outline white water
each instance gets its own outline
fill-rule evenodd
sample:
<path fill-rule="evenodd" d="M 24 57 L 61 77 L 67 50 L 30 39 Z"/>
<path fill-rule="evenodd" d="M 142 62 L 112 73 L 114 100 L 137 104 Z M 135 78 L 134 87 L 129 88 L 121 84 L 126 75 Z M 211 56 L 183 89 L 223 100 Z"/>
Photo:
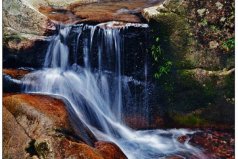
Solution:
<path fill-rule="evenodd" d="M 136 85 L 143 85 L 146 89 L 148 86 L 146 82 L 137 81 L 130 77 L 122 76 L 121 56 L 124 50 L 123 45 L 124 41 L 121 32 L 128 27 L 120 28 L 100 27 L 106 24 L 95 26 L 79 25 L 77 28 L 77 35 L 75 38 L 74 50 L 70 51 L 68 41 L 73 30 L 72 26 L 61 26 L 59 33 L 51 42 L 48 48 L 43 68 L 25 76 L 23 80 L 24 88 L 24 92 L 44 93 L 58 95 L 62 96 L 68 100 L 75 116 L 85 123 L 99 140 L 111 141 L 115 143 L 119 146 L 129 159 L 153 159 L 162 158 L 174 154 L 180 156 L 188 156 L 192 154 L 200 158 L 206 158 L 199 149 L 192 146 L 187 141 L 183 144 L 177 141 L 177 136 L 193 134 L 194 132 L 183 129 L 161 130 L 150 130 L 136 131 L 126 126 L 123 120 L 123 108 L 124 100 L 130 100 L 132 95 L 128 83 L 132 82 Z M 97 58 L 98 63 L 96 70 L 92 66 L 92 50 L 95 39 L 98 40 L 97 51 L 98 49 Z M 83 67 L 76 64 L 78 54 L 83 54 Z M 80 38 L 83 42 L 83 52 L 78 52 L 79 42 Z M 81 34 L 87 30 L 90 30 L 90 36 L 82 38 Z M 145 113 L 148 117 L 148 103 L 145 99 L 144 103 L 145 107 Z M 144 69 L 145 81 L 147 80 L 147 65 L 145 62 Z M 73 54 L 75 64 L 70 64 L 69 57 Z M 112 69 L 109 72 L 108 68 Z M 112 61 L 116 61 L 114 64 Z"/>

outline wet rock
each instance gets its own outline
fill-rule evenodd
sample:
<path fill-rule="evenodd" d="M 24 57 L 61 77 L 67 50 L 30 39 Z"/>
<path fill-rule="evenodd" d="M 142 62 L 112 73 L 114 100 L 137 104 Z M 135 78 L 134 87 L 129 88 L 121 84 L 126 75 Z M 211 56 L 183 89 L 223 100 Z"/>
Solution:
<path fill-rule="evenodd" d="M 155 117 L 151 123 L 149 123 L 148 119 L 145 118 L 145 117 L 138 115 L 129 115 L 125 117 L 124 116 L 124 121 L 128 127 L 129 126 L 131 128 L 139 130 L 140 129 L 146 129 L 150 128 L 150 129 L 154 128 L 163 127 L 165 125 L 163 117 L 162 117 L 158 115 Z"/>
<path fill-rule="evenodd" d="M 134 129 L 138 129 L 149 128 L 147 127 L 149 126 L 147 121 L 144 117 L 137 115 L 132 116 L 134 115 L 128 115 L 128 116 L 124 118 L 125 123 L 130 127 Z"/>
<path fill-rule="evenodd" d="M 16 121 L 17 124 L 23 129 L 25 134 L 34 142 L 33 147 L 38 155 L 50 157 L 55 156 L 62 156 L 62 154 L 58 154 L 60 142 L 66 138 L 75 142 L 82 141 L 89 142 L 84 140 L 83 136 L 88 134 L 75 134 L 74 130 L 70 124 L 70 120 L 64 104 L 61 100 L 54 98 L 42 95 L 18 94 L 9 94 L 3 97 L 3 104 L 6 109 L 6 113 L 9 112 Z M 17 145 L 25 140 L 26 139 L 22 139 L 23 141 L 19 140 L 12 141 Z M 4 128 L 8 127 L 10 123 L 4 122 Z M 9 133 L 8 128 L 5 136 L 8 137 Z M 8 149 L 6 149 L 4 153 L 8 155 Z M 93 143 L 96 139 L 91 138 Z"/>
<path fill-rule="evenodd" d="M 158 84 L 162 90 L 159 94 L 160 101 L 163 101 L 162 106 L 168 113 L 164 116 L 169 117 L 168 121 L 172 121 L 180 126 L 188 127 L 192 126 L 201 127 L 209 127 L 232 128 L 234 125 L 234 102 L 232 102 L 234 95 L 234 27 L 228 27 L 225 23 L 230 24 L 234 24 L 234 1 L 215 0 L 209 1 L 200 1 L 166 0 L 156 8 L 151 8 L 151 12 L 146 8 L 143 15 L 150 23 L 154 38 L 154 45 L 159 47 L 164 56 L 160 63 L 157 63 L 158 67 L 157 72 L 160 72 L 161 64 L 163 61 L 171 62 L 173 66 L 169 73 L 158 79 Z M 164 122 L 167 123 L 174 123 L 172 122 Z M 218 6 L 214 5 L 216 2 Z M 155 41 L 159 38 L 158 42 Z"/>
<path fill-rule="evenodd" d="M 155 1 L 152 3 L 144 0 L 140 0 L 135 2 L 133 1 L 123 1 L 109 2 L 111 1 L 92 3 L 94 2 L 88 3 L 89 2 L 84 3 L 80 2 L 76 3 L 73 3 L 66 7 L 61 9 L 57 8 L 51 8 L 47 6 L 41 6 L 39 9 L 40 12 L 44 14 L 51 19 L 55 21 L 66 23 L 74 23 L 85 22 L 98 23 L 111 21 L 115 21 L 130 22 L 139 23 L 143 21 L 140 16 L 139 14 L 141 13 L 142 9 L 151 5 L 153 5 L 159 2 Z"/>
<path fill-rule="evenodd" d="M 32 67 L 37 68 L 41 67 L 44 63 L 44 60 L 46 52 L 48 45 L 48 41 L 44 40 L 43 41 L 39 40 L 41 41 L 34 41 L 34 45 L 31 47 L 26 49 L 26 48 L 18 50 L 12 49 L 14 48 L 8 48 L 5 44 L 3 47 L 3 66 L 6 68 L 11 68 L 28 67 Z"/>
<path fill-rule="evenodd" d="M 104 158 L 105 159 L 127 159 L 127 158 L 117 145 L 113 143 L 103 141 L 99 141 L 95 143 L 95 146 L 97 150 L 101 153 Z"/>
<path fill-rule="evenodd" d="M 80 133 L 75 134 L 74 130 L 71 126 L 69 116 L 66 110 L 66 105 L 59 99 L 43 95 L 23 94 L 5 94 L 3 98 L 3 142 L 4 146 L 3 153 L 6 158 L 28 158 L 26 157 L 35 158 L 60 158 L 93 159 L 101 159 L 106 158 L 104 154 L 116 159 L 126 158 L 120 149 L 113 143 L 101 142 L 95 142 L 96 149 L 85 143 Z M 96 140 L 91 138 L 93 144 Z"/>
<path fill-rule="evenodd" d="M 234 157 L 234 147 L 230 141 L 232 139 L 234 139 L 234 133 L 232 132 L 225 132 L 209 130 L 205 130 L 205 131 L 197 133 L 193 135 L 190 141 L 194 145 L 203 147 L 210 158 L 226 158 L 233 159 Z"/>
<path fill-rule="evenodd" d="M 47 96 L 41 95 L 19 94 L 14 95 L 8 96 L 3 99 L 3 104 L 15 117 L 18 121 L 20 124 L 22 121 L 22 127 L 23 127 L 28 131 L 30 136 L 35 137 L 39 136 L 43 134 L 48 134 L 47 130 L 51 131 L 53 131 L 49 129 L 55 128 L 72 130 L 69 121 L 67 113 L 63 102 L 59 100 Z M 29 126 L 27 122 L 31 123 Z M 41 121 L 40 117 L 42 117 Z M 26 120 L 31 120 L 29 121 Z M 34 131 L 31 130 L 36 130 Z"/>
<path fill-rule="evenodd" d="M 11 77 L 16 79 L 20 79 L 26 75 L 26 74 L 30 73 L 30 70 L 16 69 L 3 69 L 3 74 L 11 76 Z"/>
<path fill-rule="evenodd" d="M 15 69 L 7 68 L 8 69 L 3 69 L 3 91 L 4 93 L 9 92 L 7 93 L 12 92 L 12 93 L 15 92 L 19 92 L 21 91 L 22 81 L 21 83 L 21 78 L 22 78 L 27 74 L 31 72 L 33 70 L 20 68 L 19 69 Z"/>
<path fill-rule="evenodd" d="M 181 143 L 185 143 L 185 142 L 188 138 L 188 136 L 180 136 L 176 139 Z"/>
<path fill-rule="evenodd" d="M 11 76 L 4 74 L 3 75 L 3 84 L 4 82 L 3 87 L 3 92 L 5 93 L 16 92 L 20 92 L 21 90 L 21 81 L 13 78 Z"/>

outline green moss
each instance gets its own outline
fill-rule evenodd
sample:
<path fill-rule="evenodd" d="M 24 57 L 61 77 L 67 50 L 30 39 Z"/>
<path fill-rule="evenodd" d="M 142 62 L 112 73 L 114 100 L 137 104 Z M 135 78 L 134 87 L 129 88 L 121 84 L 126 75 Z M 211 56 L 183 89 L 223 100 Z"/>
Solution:
<path fill-rule="evenodd" d="M 193 127 L 195 126 L 196 127 L 204 125 L 208 124 L 207 123 L 207 121 L 201 118 L 199 115 L 195 114 L 178 114 L 174 115 L 172 119 L 174 120 L 174 122 L 182 126 Z"/>
<path fill-rule="evenodd" d="M 209 25 L 208 24 L 207 20 L 206 19 L 202 19 L 202 22 L 201 20 L 200 25 L 205 26 Z"/>
<path fill-rule="evenodd" d="M 35 145 L 35 149 L 37 153 L 41 158 L 46 159 L 48 156 L 49 158 L 50 151 L 51 153 L 50 145 L 47 141 L 44 141 L 40 142 L 35 142 L 34 147 Z"/>
<path fill-rule="evenodd" d="M 190 26 L 187 20 L 187 19 L 182 16 L 172 12 L 166 12 L 168 13 L 163 13 L 156 15 L 158 16 L 154 19 L 156 20 L 158 33 L 157 33 L 161 40 L 160 42 L 161 50 L 163 50 L 167 56 L 169 56 L 173 63 L 177 65 L 177 66 L 181 66 L 180 62 L 184 60 L 183 64 L 184 64 L 186 60 L 186 65 L 188 65 L 193 66 L 192 62 L 188 61 L 191 59 L 185 59 L 189 53 L 195 43 L 194 39 L 191 33 Z"/>
<path fill-rule="evenodd" d="M 233 37 L 234 38 L 227 39 L 227 40 L 223 42 L 222 47 L 228 51 L 230 51 L 235 48 L 235 38 Z"/>
<path fill-rule="evenodd" d="M 27 38 L 25 38 L 18 34 L 14 34 L 10 35 L 4 35 L 3 38 L 3 43 L 8 43 L 6 42 L 12 41 L 19 42 L 26 39 Z"/>

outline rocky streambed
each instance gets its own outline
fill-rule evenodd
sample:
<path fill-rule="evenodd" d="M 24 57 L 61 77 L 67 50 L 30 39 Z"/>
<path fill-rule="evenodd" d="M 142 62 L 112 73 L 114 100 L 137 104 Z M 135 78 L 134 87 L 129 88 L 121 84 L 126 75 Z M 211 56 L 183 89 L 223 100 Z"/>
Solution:
<path fill-rule="evenodd" d="M 96 159 L 122 159 L 126 158 L 123 152 L 113 143 L 102 141 L 97 141 L 93 135 L 85 129 L 82 126 L 82 132 L 76 131 L 70 123 L 70 117 L 67 111 L 67 107 L 59 98 L 36 94 L 20 94 L 10 93 L 8 94 L 4 94 L 3 101 L 3 154 L 4 158 L 77 158 L 81 159 L 85 158 Z M 218 131 L 210 129 L 200 129 L 198 132 L 192 135 L 179 136 L 177 139 L 182 145 L 188 142 L 195 146 L 198 146 L 204 149 L 204 153 L 210 158 L 225 158 L 234 159 L 234 134 L 231 132 Z M 89 145 L 80 137 L 81 133 L 85 133 L 85 130 L 90 137 L 92 145 Z M 171 155 L 166 157 L 169 159 L 175 159 L 184 158 L 180 155 Z M 191 156 L 188 158 L 197 158 L 197 156 Z"/>

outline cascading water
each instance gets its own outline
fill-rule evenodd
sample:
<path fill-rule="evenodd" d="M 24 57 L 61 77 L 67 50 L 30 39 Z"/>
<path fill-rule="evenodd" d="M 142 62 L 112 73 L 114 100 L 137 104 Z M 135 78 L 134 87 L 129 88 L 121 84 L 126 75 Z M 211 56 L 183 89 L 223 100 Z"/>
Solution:
<path fill-rule="evenodd" d="M 123 74 L 124 66 L 121 65 L 124 48 L 124 40 L 123 32 L 130 27 L 147 27 L 147 25 L 140 25 L 136 24 L 132 26 L 128 24 L 123 27 L 110 27 L 111 22 L 106 24 L 100 24 L 96 26 L 83 25 L 67 26 L 60 26 L 58 35 L 53 38 L 48 48 L 43 69 L 36 71 L 25 76 L 23 80 L 23 89 L 25 92 L 50 94 L 61 96 L 68 100 L 74 116 L 81 120 L 94 134 L 100 140 L 112 141 L 119 146 L 129 159 L 145 159 L 162 158 L 172 154 L 183 156 L 194 155 L 200 158 L 206 158 L 200 150 L 190 145 L 187 140 L 185 143 L 178 142 L 176 138 L 182 135 L 188 135 L 195 132 L 182 129 L 178 130 L 174 129 L 170 130 L 147 130 L 135 131 L 125 124 L 124 117 L 127 111 L 125 107 L 136 107 L 135 103 L 138 98 L 134 98 L 132 91 L 129 86 L 131 82 L 132 84 L 141 87 L 145 90 L 147 90 L 149 86 L 147 79 L 148 70 L 146 60 L 144 64 L 144 81 L 137 80 Z M 143 103 L 140 111 L 148 118 L 148 91 L 143 92 Z M 84 62 L 81 66 L 76 63 L 81 60 Z M 88 31 L 88 36 L 82 34 Z"/>

